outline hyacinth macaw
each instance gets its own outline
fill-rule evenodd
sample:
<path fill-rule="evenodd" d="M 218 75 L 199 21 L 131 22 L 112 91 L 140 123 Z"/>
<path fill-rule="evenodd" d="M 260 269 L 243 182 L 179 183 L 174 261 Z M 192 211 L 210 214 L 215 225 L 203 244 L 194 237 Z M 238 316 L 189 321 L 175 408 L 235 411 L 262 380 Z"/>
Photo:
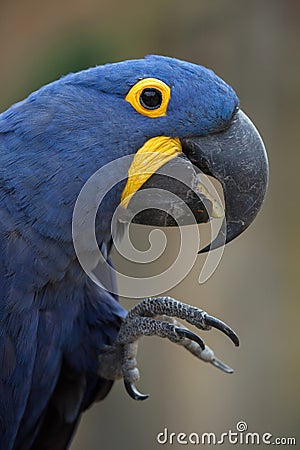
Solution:
<path fill-rule="evenodd" d="M 261 207 L 267 184 L 267 162 L 262 142 L 252 123 L 239 108 L 239 101 L 233 89 L 211 71 L 201 66 L 162 56 L 149 56 L 144 59 L 104 65 L 68 75 L 41 88 L 0 115 L 1 186 L 0 191 L 0 359 L 1 363 L 0 400 L 0 450 L 53 449 L 57 450 L 67 448 L 83 411 L 95 401 L 103 399 L 109 391 L 115 378 L 123 376 L 128 393 L 135 399 L 146 398 L 133 387 L 138 378 L 135 360 L 135 342 L 139 336 L 158 334 L 184 346 L 193 353 L 226 371 L 231 370 L 214 357 L 201 338 L 180 325 L 173 317 L 184 319 L 202 329 L 219 328 L 238 345 L 238 338 L 227 325 L 199 310 L 166 297 L 144 300 L 129 313 L 120 305 L 116 295 L 94 283 L 79 264 L 72 240 L 72 218 L 75 202 L 84 184 L 97 169 L 123 156 L 142 154 L 145 147 L 151 152 L 153 141 L 160 157 L 146 167 L 151 174 L 137 182 L 134 175 L 117 184 L 104 199 L 97 214 L 96 233 L 102 254 L 108 261 L 111 245 L 111 220 L 116 207 L 126 198 L 134 200 L 134 193 L 150 185 L 172 189 L 172 178 L 161 179 L 156 173 L 160 167 L 175 162 L 185 170 L 187 164 L 192 163 L 205 173 L 213 176 L 222 183 L 225 196 L 226 242 L 231 241 L 249 226 Z M 160 225 L 169 225 L 167 212 L 147 215 L 147 211 L 137 214 L 136 222 Z M 208 218 L 199 199 L 188 197 L 197 222 L 206 222 Z M 212 244 L 212 248 L 220 246 L 219 235 Z M 156 321 L 154 317 L 165 315 L 165 321 Z M 184 199 L 182 184 L 177 190 Z"/>

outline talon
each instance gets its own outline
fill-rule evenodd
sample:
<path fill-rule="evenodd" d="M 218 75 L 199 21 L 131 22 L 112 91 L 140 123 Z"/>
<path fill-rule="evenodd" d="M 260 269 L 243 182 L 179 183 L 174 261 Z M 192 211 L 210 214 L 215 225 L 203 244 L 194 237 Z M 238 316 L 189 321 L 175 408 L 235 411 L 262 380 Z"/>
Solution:
<path fill-rule="evenodd" d="M 124 379 L 124 385 L 127 392 L 132 399 L 137 400 L 145 400 L 150 396 L 147 394 L 143 394 L 138 391 L 134 384 Z"/>
<path fill-rule="evenodd" d="M 205 317 L 205 323 L 208 325 L 220 330 L 221 331 L 229 337 L 235 345 L 235 346 L 239 346 L 239 339 L 237 335 L 228 325 L 216 318 L 212 316 L 206 314 Z"/>
<path fill-rule="evenodd" d="M 221 370 L 227 373 L 233 373 L 234 371 L 231 367 L 227 365 L 217 358 L 215 356 L 210 362 L 216 367 Z"/>
<path fill-rule="evenodd" d="M 197 343 L 201 348 L 203 351 L 205 348 L 205 344 L 204 342 L 199 336 L 187 329 L 180 328 L 176 328 L 176 332 L 180 337 L 184 337 L 189 339 Z"/>

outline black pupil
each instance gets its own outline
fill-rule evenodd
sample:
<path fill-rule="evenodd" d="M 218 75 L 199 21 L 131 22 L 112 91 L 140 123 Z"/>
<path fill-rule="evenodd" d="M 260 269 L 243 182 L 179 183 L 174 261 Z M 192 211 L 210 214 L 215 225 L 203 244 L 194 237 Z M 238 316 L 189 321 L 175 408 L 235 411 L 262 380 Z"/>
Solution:
<path fill-rule="evenodd" d="M 161 92 L 157 89 L 153 88 L 147 88 L 142 91 L 140 98 L 141 105 L 147 109 L 151 109 L 150 110 L 159 108 L 161 106 L 162 100 L 162 96 Z"/>

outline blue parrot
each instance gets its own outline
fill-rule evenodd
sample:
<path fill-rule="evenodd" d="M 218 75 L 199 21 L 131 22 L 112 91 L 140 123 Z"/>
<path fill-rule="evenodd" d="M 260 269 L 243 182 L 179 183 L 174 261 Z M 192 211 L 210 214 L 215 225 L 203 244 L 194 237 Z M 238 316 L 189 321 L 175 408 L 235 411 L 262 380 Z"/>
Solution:
<path fill-rule="evenodd" d="M 199 199 L 192 198 L 169 177 L 159 178 L 159 169 L 175 162 L 185 170 L 187 164 L 193 164 L 206 174 L 214 176 L 222 183 L 225 197 L 226 243 L 233 239 L 248 227 L 261 207 L 267 184 L 267 163 L 264 148 L 257 131 L 239 107 L 239 101 L 233 89 L 210 70 L 198 65 L 163 56 L 149 56 L 143 59 L 104 65 L 68 75 L 41 88 L 0 115 L 0 155 L 1 159 L 0 212 L 0 357 L 1 364 L 0 399 L 0 450 L 67 449 L 82 414 L 93 402 L 103 399 L 109 391 L 116 376 L 105 376 L 106 357 L 98 359 L 102 349 L 114 349 L 114 361 L 121 357 L 116 348 L 126 348 L 128 361 L 133 358 L 132 344 L 141 335 L 157 334 L 187 346 L 192 342 L 204 351 L 203 341 L 192 333 L 170 321 L 151 331 L 157 315 L 177 316 L 203 329 L 220 328 L 237 344 L 237 336 L 223 323 L 190 307 L 180 308 L 180 303 L 164 297 L 161 301 L 145 300 L 130 314 L 119 304 L 117 295 L 96 284 L 83 269 L 77 258 L 72 237 L 72 220 L 75 203 L 82 188 L 96 170 L 126 155 L 141 156 L 149 174 L 140 181 L 124 167 L 125 177 L 105 196 L 97 213 L 96 232 L 99 247 L 108 263 L 112 240 L 110 224 L 114 213 L 121 201 L 125 202 L 124 210 L 134 204 L 134 193 L 150 186 L 166 187 L 188 201 L 198 223 L 207 221 L 208 217 Z M 136 222 L 170 226 L 169 213 L 155 209 L 156 213 L 138 212 Z M 122 372 L 128 392 L 135 398 L 142 398 L 135 390 L 130 370 Z M 143 149 L 152 152 L 153 144 L 160 157 L 148 164 L 143 157 Z M 219 247 L 221 236 L 209 245 L 211 249 Z M 199 319 L 197 324 L 191 317 L 191 308 Z M 117 179 L 119 175 L 112 172 L 110 176 Z M 215 365 L 222 364 L 214 358 Z"/>

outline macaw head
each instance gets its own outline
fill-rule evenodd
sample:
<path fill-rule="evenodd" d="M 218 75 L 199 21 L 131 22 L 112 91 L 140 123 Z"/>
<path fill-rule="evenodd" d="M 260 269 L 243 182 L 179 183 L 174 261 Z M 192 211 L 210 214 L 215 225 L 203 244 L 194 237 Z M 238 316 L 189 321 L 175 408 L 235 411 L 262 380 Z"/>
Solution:
<path fill-rule="evenodd" d="M 226 229 L 221 231 L 209 248 L 215 248 L 235 238 L 249 226 L 260 209 L 266 192 L 268 177 L 268 163 L 263 143 L 253 124 L 239 108 L 239 101 L 233 89 L 211 71 L 201 66 L 161 56 L 149 56 L 142 60 L 136 60 L 104 66 L 98 72 L 90 71 L 84 72 L 80 78 L 80 83 L 85 83 L 105 95 L 104 109 L 106 116 L 106 136 L 110 136 L 110 143 L 121 151 L 117 156 L 133 153 L 134 157 L 128 172 L 128 180 L 121 194 L 122 205 L 134 212 L 139 211 L 132 220 L 137 223 L 165 226 L 174 224 L 174 214 L 177 223 L 186 222 L 186 208 L 180 208 L 181 199 L 187 204 L 195 220 L 199 223 L 208 221 L 210 215 L 216 216 L 220 213 L 214 199 L 201 183 L 201 177 L 197 171 L 216 178 L 222 184 L 225 201 Z M 161 196 L 157 202 L 164 208 L 151 207 L 152 195 L 141 197 L 141 203 L 134 194 L 147 188 L 157 188 L 176 194 L 179 201 Z M 203 194 L 204 204 L 195 190 Z M 180 180 L 176 180 L 176 173 L 181 173 Z M 163 166 L 164 177 L 160 173 Z"/>
<path fill-rule="evenodd" d="M 125 155 L 132 155 L 132 164 L 126 171 L 127 180 L 119 184 L 114 193 L 106 203 L 103 217 L 108 220 L 117 204 L 121 201 L 125 210 L 135 207 L 135 193 L 148 187 L 156 187 L 170 191 L 187 202 L 198 223 L 208 221 L 208 216 L 199 196 L 191 194 L 190 186 L 186 188 L 171 177 L 158 175 L 161 168 L 174 165 L 179 172 L 185 172 L 193 178 L 194 186 L 200 185 L 198 170 L 217 179 L 223 187 L 225 203 L 226 231 L 226 242 L 230 241 L 244 231 L 253 220 L 260 208 L 266 192 L 268 173 L 266 153 L 261 139 L 253 124 L 239 108 L 239 101 L 234 91 L 212 71 L 201 66 L 167 57 L 149 56 L 140 60 L 134 60 L 100 66 L 69 75 L 42 88 L 8 111 L 7 117 L 15 119 L 15 130 L 21 129 L 22 140 L 27 139 L 27 156 L 38 148 L 41 165 L 50 176 L 45 175 L 61 200 L 55 204 L 69 204 L 80 186 L 100 167 Z M 174 201 L 164 205 L 164 211 L 140 211 L 135 218 L 135 222 L 157 225 L 173 225 L 173 221 L 168 219 L 168 210 L 174 210 Z M 66 177 L 57 169 L 62 159 Z M 218 237 L 212 245 L 216 247 L 221 244 Z M 49 201 L 47 208 L 52 200 L 48 189 L 46 194 Z M 22 120 L 18 119 L 18 110 L 21 110 Z M 180 222 L 180 212 L 176 215 Z M 67 184 L 69 188 L 62 187 Z"/>

